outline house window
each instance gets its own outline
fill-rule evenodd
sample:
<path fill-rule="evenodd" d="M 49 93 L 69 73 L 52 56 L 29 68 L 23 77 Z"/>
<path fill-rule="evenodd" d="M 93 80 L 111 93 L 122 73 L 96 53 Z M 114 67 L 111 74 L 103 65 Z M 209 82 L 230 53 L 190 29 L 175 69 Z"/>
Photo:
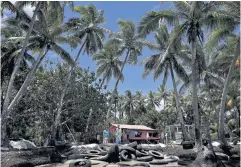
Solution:
<path fill-rule="evenodd" d="M 137 132 L 137 134 L 135 134 L 135 137 L 141 137 L 142 133 L 143 132 Z"/>
<path fill-rule="evenodd" d="M 158 137 L 158 133 L 156 132 L 152 133 L 149 133 L 149 137 Z"/>
<path fill-rule="evenodd" d="M 153 137 L 158 137 L 158 133 L 156 131 L 154 134 L 153 132 Z"/>

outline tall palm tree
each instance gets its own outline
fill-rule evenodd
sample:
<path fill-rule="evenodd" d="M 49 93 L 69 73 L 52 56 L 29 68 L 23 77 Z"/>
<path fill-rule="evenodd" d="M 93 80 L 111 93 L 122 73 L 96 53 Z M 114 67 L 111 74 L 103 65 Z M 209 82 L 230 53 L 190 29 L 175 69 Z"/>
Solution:
<path fill-rule="evenodd" d="M 176 41 L 182 37 L 185 32 L 187 37 L 187 38 L 192 50 L 192 62 L 191 69 L 192 73 L 191 77 L 192 91 L 192 99 L 195 122 L 195 131 L 196 145 L 199 150 L 201 147 L 201 141 L 200 122 L 200 118 L 198 108 L 197 85 L 197 81 L 196 79 L 197 75 L 196 56 L 197 50 L 197 46 L 198 42 L 202 43 L 203 37 L 202 27 L 206 26 L 213 28 L 217 25 L 218 22 L 224 22 L 228 20 L 224 17 L 213 14 L 217 7 L 215 2 L 196 2 L 198 1 L 192 2 L 180 1 L 178 2 L 173 2 L 175 9 L 174 11 L 169 10 L 165 10 L 157 12 L 153 11 L 149 12 L 146 16 L 142 18 L 139 29 L 139 33 L 145 36 L 151 31 L 155 30 L 159 26 L 161 22 L 165 22 L 172 26 L 176 24 L 180 20 L 182 21 L 181 25 L 176 30 L 176 35 L 172 37 L 170 44 L 175 45 Z"/>
<path fill-rule="evenodd" d="M 62 36 L 63 31 L 61 25 L 53 21 L 51 23 L 52 16 L 40 9 L 37 13 L 38 20 L 36 20 L 31 33 L 29 39 L 28 38 L 29 44 L 25 47 L 29 50 L 40 52 L 36 60 L 28 74 L 24 82 L 12 101 L 4 111 L 4 104 L 3 107 L 3 118 L 2 125 L 6 128 L 6 119 L 9 115 L 11 111 L 18 103 L 20 99 L 26 91 L 28 86 L 30 83 L 37 69 L 46 55 L 47 55 L 48 51 L 53 51 L 58 55 L 64 60 L 73 65 L 74 63 L 71 57 L 62 47 L 57 44 L 60 43 L 65 43 L 69 41 L 69 37 Z M 19 21 L 18 20 L 9 22 L 12 26 L 17 26 L 21 27 L 24 31 L 28 32 L 31 27 L 28 23 L 23 20 Z M 11 37 L 7 39 L 2 40 L 2 43 L 8 43 L 8 41 L 13 41 L 21 43 L 25 41 L 25 37 Z M 8 91 L 5 95 L 7 96 Z M 12 20 L 12 18 L 9 19 Z"/>
<path fill-rule="evenodd" d="M 124 78 L 123 74 L 121 74 L 120 70 L 121 64 L 122 66 L 122 62 L 123 61 L 119 60 L 119 56 L 117 52 L 118 49 L 116 45 L 112 46 L 106 45 L 101 51 L 94 55 L 93 56 L 93 60 L 97 61 L 98 68 L 97 69 L 97 76 L 103 75 L 103 78 L 100 86 L 101 88 L 105 81 L 107 84 L 113 76 L 116 78 L 117 78 L 121 75 L 121 78 L 122 82 Z"/>
<path fill-rule="evenodd" d="M 174 69 L 176 74 L 186 82 L 190 82 L 188 76 L 186 72 L 180 63 L 178 63 L 178 58 L 182 57 L 187 55 L 182 54 L 180 57 L 179 52 L 178 50 L 177 52 L 178 45 L 182 44 L 177 42 L 175 46 L 169 44 L 171 35 L 169 34 L 166 26 L 164 25 L 160 25 L 160 27 L 156 32 L 154 37 L 155 37 L 157 44 L 157 49 L 161 52 L 159 53 L 151 56 L 147 58 L 142 62 L 145 66 L 145 70 L 143 76 L 144 77 L 151 73 L 153 70 L 154 72 L 154 79 L 158 79 L 157 78 L 164 73 L 163 82 L 163 88 L 165 87 L 167 79 L 170 73 L 171 73 L 172 80 L 175 96 L 176 102 L 175 102 L 179 116 L 180 122 L 182 129 L 184 140 L 187 140 L 188 138 L 186 130 L 184 124 L 183 116 L 182 112 L 180 108 L 180 104 L 179 94 L 178 94 L 176 81 L 174 75 Z"/>
<path fill-rule="evenodd" d="M 235 66 L 235 63 L 238 58 L 240 54 L 240 35 L 237 35 L 232 32 L 240 25 L 240 2 L 219 2 L 223 5 L 224 9 L 225 10 L 218 10 L 217 13 L 223 17 L 228 21 L 219 23 L 219 28 L 212 32 L 207 43 L 207 47 L 210 48 L 217 48 L 214 46 L 217 46 L 220 39 L 228 39 L 228 42 L 229 46 L 234 46 L 237 48 L 234 48 L 233 53 L 232 52 L 233 57 L 230 65 L 228 71 L 224 84 L 219 114 L 219 125 L 218 129 L 219 135 L 219 139 L 223 142 L 226 147 L 228 144 L 225 137 L 224 124 L 224 116 L 225 106 L 227 99 L 227 94 L 228 86 L 233 70 Z M 224 48 L 223 46 L 222 49 Z"/>
<path fill-rule="evenodd" d="M 15 67 L 14 68 L 8 84 L 6 93 L 5 98 L 4 100 L 2 109 L 3 113 L 7 113 L 8 112 L 7 109 L 10 102 L 10 91 L 12 90 L 15 78 L 16 78 L 16 76 L 21 64 L 22 58 L 26 50 L 26 49 L 30 35 L 32 31 L 33 27 L 37 14 L 37 13 L 41 6 L 40 7 L 41 2 L 37 2 L 39 3 L 36 6 L 36 8 L 32 17 L 29 30 L 26 35 L 21 52 L 20 53 L 18 58 L 15 63 Z M 4 7 L 10 9 L 10 11 L 14 12 L 18 11 L 18 8 L 13 5 L 12 6 L 10 2 L 2 2 L 1 4 L 2 6 L 3 4 L 2 9 L 4 9 Z M 4 141 L 6 138 L 5 133 L 6 129 L 4 127 L 3 130 L 3 134 L 2 138 L 2 142 L 6 142 Z M 1 121 L 5 124 L 6 121 L 5 120 Z M 3 13 L 2 10 L 1 13 Z"/>
<path fill-rule="evenodd" d="M 120 53 L 122 55 L 125 51 L 126 55 L 123 62 L 120 72 L 121 75 L 123 72 L 123 70 L 126 64 L 127 63 L 132 64 L 136 64 L 137 62 L 137 57 L 141 55 L 142 48 L 142 44 L 140 38 L 136 33 L 136 29 L 135 25 L 132 21 L 128 20 L 126 21 L 122 20 L 118 20 L 118 24 L 120 28 L 120 31 L 116 33 L 112 33 L 108 43 L 112 43 L 117 45 L 118 47 L 118 53 Z M 115 84 L 114 90 L 113 91 L 111 97 L 110 105 L 113 103 L 115 94 L 116 94 L 118 85 L 120 80 L 122 76 L 120 75 L 119 76 Z M 109 107 L 108 111 L 107 112 L 107 119 L 109 118 L 111 111 L 111 107 Z"/>
<path fill-rule="evenodd" d="M 112 32 L 102 27 L 100 27 L 100 24 L 104 23 L 104 18 L 103 14 L 104 14 L 103 10 L 97 10 L 95 6 L 92 4 L 89 5 L 84 7 L 85 6 L 75 6 L 74 11 L 82 15 L 81 16 L 80 18 L 72 18 L 64 25 L 64 29 L 73 36 L 73 38 L 78 39 L 82 41 L 82 44 L 79 50 L 75 59 L 75 64 L 76 64 L 82 51 L 86 52 L 88 55 L 92 55 L 98 51 L 103 48 L 104 33 L 107 32 L 109 33 Z M 53 132 L 51 136 L 54 141 L 56 136 L 58 126 L 61 118 L 62 108 L 65 94 L 70 83 L 69 83 L 73 72 L 76 67 L 76 65 L 72 67 L 70 67 L 69 72 L 67 76 L 66 81 L 61 92 L 61 95 L 59 100 L 59 104 L 57 107 L 57 112 L 56 117 L 54 123 Z"/>

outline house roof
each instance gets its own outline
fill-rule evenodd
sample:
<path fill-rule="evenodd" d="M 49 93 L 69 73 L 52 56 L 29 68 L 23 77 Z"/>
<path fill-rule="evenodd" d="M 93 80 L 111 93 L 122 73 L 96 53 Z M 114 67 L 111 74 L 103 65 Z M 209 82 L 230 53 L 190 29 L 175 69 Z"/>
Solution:
<path fill-rule="evenodd" d="M 120 128 L 123 129 L 138 130 L 147 130 L 152 131 L 156 129 L 153 129 L 144 125 L 134 125 L 120 124 L 111 124 L 116 127 L 119 125 L 120 125 Z"/>

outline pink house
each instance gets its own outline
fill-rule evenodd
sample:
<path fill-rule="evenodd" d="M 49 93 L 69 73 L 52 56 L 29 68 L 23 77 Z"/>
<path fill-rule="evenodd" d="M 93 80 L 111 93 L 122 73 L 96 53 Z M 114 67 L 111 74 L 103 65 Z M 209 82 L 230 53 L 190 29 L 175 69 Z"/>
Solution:
<path fill-rule="evenodd" d="M 158 130 L 153 129 L 149 127 L 142 125 L 136 125 L 118 124 L 112 124 L 112 126 L 110 128 L 110 132 L 115 133 L 116 129 L 117 129 L 118 125 L 122 132 L 122 143 L 127 143 L 131 142 L 136 141 L 139 143 L 147 143 L 147 141 L 154 143 L 158 142 L 160 140 L 160 136 L 158 132 Z"/>

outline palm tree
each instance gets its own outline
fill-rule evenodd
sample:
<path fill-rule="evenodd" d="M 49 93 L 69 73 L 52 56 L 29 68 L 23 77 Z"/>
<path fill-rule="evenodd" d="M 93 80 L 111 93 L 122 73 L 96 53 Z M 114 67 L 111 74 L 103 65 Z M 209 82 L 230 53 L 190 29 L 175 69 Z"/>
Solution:
<path fill-rule="evenodd" d="M 160 106 L 160 100 L 156 94 L 157 93 L 155 93 L 151 91 L 149 91 L 147 95 L 147 97 L 145 101 L 147 103 L 147 107 L 150 107 L 151 109 L 155 109 L 155 108 Z"/>
<path fill-rule="evenodd" d="M 12 90 L 15 78 L 16 78 L 16 76 L 21 64 L 22 58 L 24 54 L 25 53 L 29 38 L 31 34 L 33 27 L 37 14 L 37 13 L 40 8 L 40 6 L 41 2 L 38 2 L 36 6 L 36 8 L 32 17 L 29 30 L 26 35 L 23 45 L 22 49 L 18 58 L 15 63 L 15 67 L 14 68 L 8 84 L 8 85 L 5 97 L 2 109 L 3 113 L 7 113 L 7 109 L 10 102 L 10 91 Z M 17 8 L 9 2 L 2 2 L 1 4 L 2 6 L 3 4 L 2 9 L 4 9 L 4 7 L 10 9 L 10 11 L 15 12 L 16 12 L 18 8 Z M 3 132 L 2 141 L 5 140 L 5 130 L 3 127 Z M 2 122 L 4 123 L 5 121 L 3 120 Z M 2 10 L 1 13 L 3 13 Z"/>
<path fill-rule="evenodd" d="M 225 137 L 224 124 L 224 116 L 225 106 L 227 99 L 227 93 L 229 81 L 231 77 L 235 65 L 236 59 L 237 61 L 239 54 L 240 56 L 240 35 L 237 35 L 233 33 L 233 32 L 238 25 L 240 25 L 240 2 L 222 2 L 224 3 L 219 2 L 224 5 L 224 10 L 221 10 L 217 11 L 218 14 L 226 18 L 227 22 L 221 22 L 219 26 L 219 28 L 212 32 L 207 43 L 207 47 L 210 49 L 213 48 L 217 48 L 214 46 L 217 46 L 220 39 L 225 39 L 223 38 L 227 37 L 229 46 L 235 46 L 236 48 L 235 47 L 232 54 L 230 55 L 234 55 L 231 62 L 224 84 L 219 114 L 219 126 L 218 130 L 219 134 L 219 139 L 223 142 L 226 147 L 228 144 Z M 221 47 L 223 49 L 226 47 Z"/>
<path fill-rule="evenodd" d="M 184 124 L 183 116 L 182 112 L 180 108 L 180 102 L 179 95 L 177 90 L 177 86 L 174 75 L 174 69 L 176 74 L 186 82 L 190 82 L 188 76 L 186 72 L 180 63 L 178 63 L 178 58 L 186 56 L 187 55 L 183 54 L 180 56 L 179 51 L 177 51 L 178 45 L 182 45 L 179 43 L 174 46 L 169 44 L 171 35 L 169 35 L 167 28 L 165 25 L 160 25 L 160 27 L 156 32 L 154 37 L 155 37 L 157 44 L 157 48 L 161 53 L 156 54 L 152 55 L 147 58 L 142 62 L 145 66 L 145 70 L 143 76 L 144 77 L 151 73 L 153 70 L 154 72 L 154 79 L 156 79 L 163 73 L 164 73 L 163 82 L 163 88 L 165 87 L 167 79 L 169 75 L 169 73 L 171 73 L 172 81 L 176 99 L 176 102 L 175 102 L 179 115 L 180 122 L 182 129 L 184 140 L 187 140 L 188 138 L 186 130 Z"/>
<path fill-rule="evenodd" d="M 124 66 L 125 68 L 126 63 L 132 64 L 136 64 L 137 62 L 137 57 L 141 55 L 142 48 L 142 44 L 140 39 L 138 35 L 136 35 L 136 30 L 135 25 L 132 21 L 128 20 L 126 21 L 122 20 L 118 20 L 118 24 L 120 28 L 120 31 L 116 33 L 112 33 L 108 43 L 112 43 L 117 45 L 118 47 L 118 51 L 116 52 L 120 53 L 121 56 L 125 51 L 126 55 L 123 62 L 121 67 L 120 74 L 124 73 L 123 72 Z M 111 96 L 110 105 L 113 103 L 115 94 L 116 94 L 118 85 L 120 80 L 121 80 L 122 75 L 119 75 L 119 77 L 117 79 L 113 92 Z M 107 119 L 109 118 L 111 110 L 111 108 L 110 106 L 107 112 Z"/>
<path fill-rule="evenodd" d="M 44 13 L 42 9 L 37 12 L 38 18 L 38 20 L 36 20 L 31 34 L 28 40 L 29 44 L 25 47 L 29 50 L 34 50 L 40 53 L 37 59 L 33 65 L 26 78 L 24 82 L 16 95 L 12 101 L 5 110 L 4 106 L 5 107 L 7 107 L 3 105 L 3 119 L 2 123 L 5 128 L 6 124 L 6 119 L 13 108 L 15 106 L 16 106 L 20 99 L 26 91 L 28 86 L 30 83 L 37 69 L 46 55 L 47 55 L 48 51 L 52 51 L 56 53 L 58 55 L 64 60 L 73 65 L 74 63 L 71 57 L 62 47 L 57 44 L 60 43 L 65 43 L 69 41 L 67 37 L 62 36 L 63 31 L 61 25 L 56 23 L 55 21 L 51 21 L 52 17 L 52 15 L 47 14 L 49 13 Z M 22 29 L 28 32 L 31 27 L 28 23 L 23 20 L 19 21 L 18 20 L 16 21 L 12 21 L 8 23 L 13 26 L 18 26 L 22 27 Z M 21 42 L 25 41 L 25 37 L 11 37 L 2 41 L 3 43 L 7 43 L 9 41 Z M 6 96 L 9 95 L 7 91 Z M 6 106 L 6 102 L 4 101 L 4 102 Z M 12 20 L 12 18 L 9 19 Z"/>
<path fill-rule="evenodd" d="M 136 109 L 138 102 L 137 104 L 137 99 L 136 101 L 130 90 L 127 90 L 125 93 L 124 99 L 123 100 L 122 107 L 124 110 L 127 117 L 127 123 L 129 124 L 133 124 L 134 120 L 133 119 L 134 117 L 133 116 L 135 113 L 134 112 Z"/>
<path fill-rule="evenodd" d="M 120 70 L 121 64 L 122 66 L 122 62 L 123 61 L 119 60 L 119 56 L 117 52 L 118 49 L 116 45 L 112 46 L 110 46 L 106 45 L 103 50 L 102 50 L 98 53 L 94 55 L 93 56 L 93 60 L 97 61 L 98 68 L 97 69 L 97 76 L 103 75 L 103 78 L 100 86 L 101 88 L 105 81 L 107 84 L 113 76 L 116 78 L 117 78 L 121 75 L 121 78 L 122 82 L 124 78 L 123 74 L 121 74 Z"/>
<path fill-rule="evenodd" d="M 192 52 L 192 64 L 191 69 L 192 73 L 191 77 L 192 89 L 192 102 L 195 119 L 195 129 L 196 145 L 200 150 L 201 142 L 201 138 L 200 125 L 199 120 L 200 120 L 198 108 L 197 85 L 197 79 L 196 81 L 197 73 L 196 68 L 197 68 L 196 64 L 196 60 L 197 46 L 198 42 L 202 43 L 203 37 L 202 27 L 206 26 L 208 27 L 215 28 L 218 24 L 218 22 L 225 22 L 228 20 L 224 17 L 219 15 L 215 15 L 215 13 L 217 6 L 215 2 L 192 2 L 181 1 L 177 2 L 173 2 L 175 9 L 174 11 L 168 10 L 158 11 L 160 12 L 153 11 L 149 12 L 146 16 L 142 18 L 139 29 L 139 33 L 145 36 L 151 31 L 155 30 L 161 22 L 165 22 L 172 26 L 179 20 L 182 21 L 181 25 L 176 30 L 176 35 L 172 37 L 170 44 L 175 45 L 176 41 L 182 37 L 186 31 L 188 41 L 191 46 Z"/>
<path fill-rule="evenodd" d="M 95 6 L 91 4 L 85 7 L 81 6 L 75 6 L 74 11 L 82 15 L 81 16 L 80 18 L 72 18 L 66 23 L 64 27 L 66 31 L 72 34 L 73 38 L 78 39 L 83 41 L 79 51 L 75 59 L 75 64 L 76 64 L 82 51 L 84 50 L 88 55 L 92 55 L 98 51 L 99 50 L 103 48 L 104 33 L 106 32 L 110 33 L 110 31 L 100 26 L 104 21 L 103 10 L 97 10 Z M 70 83 L 69 83 L 73 72 L 76 67 L 76 65 L 72 67 L 71 67 L 67 76 L 66 81 L 61 92 L 61 94 L 59 104 L 57 108 L 57 112 L 51 137 L 55 140 L 55 137 L 57 132 L 57 128 L 59 124 L 61 117 L 63 102 L 67 89 Z"/>

